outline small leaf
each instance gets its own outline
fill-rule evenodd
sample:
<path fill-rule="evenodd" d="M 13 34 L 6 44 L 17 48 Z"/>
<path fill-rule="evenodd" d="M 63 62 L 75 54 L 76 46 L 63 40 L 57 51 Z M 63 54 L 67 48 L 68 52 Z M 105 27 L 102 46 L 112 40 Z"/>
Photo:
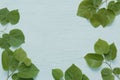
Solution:
<path fill-rule="evenodd" d="M 97 54 L 102 54 L 100 55 L 104 54 L 107 54 L 109 50 L 109 44 L 105 41 L 101 39 L 100 39 L 95 43 L 94 48 L 94 49 Z"/>
<path fill-rule="evenodd" d="M 63 73 L 61 69 L 53 69 L 52 72 L 52 74 L 55 80 L 61 80 L 63 77 Z"/>
<path fill-rule="evenodd" d="M 75 65 L 74 64 L 68 68 L 65 73 L 65 80 L 82 80 L 82 73 L 80 69 Z"/>
<path fill-rule="evenodd" d="M 101 66 L 103 61 L 103 56 L 98 54 L 95 54 L 89 53 L 84 57 L 88 65 L 92 68 L 97 68 Z"/>
<path fill-rule="evenodd" d="M 112 74 L 112 70 L 108 68 L 103 68 L 105 69 L 102 69 L 101 73 L 103 80 L 114 80 L 114 76 Z"/>
<path fill-rule="evenodd" d="M 25 64 L 21 64 L 19 67 L 19 72 L 17 73 L 18 77 L 23 78 L 32 78 L 36 76 L 38 74 L 39 70 L 34 64 L 29 65 L 31 66 L 26 66 Z"/>
<path fill-rule="evenodd" d="M 13 24 L 13 25 L 18 23 L 19 21 L 20 16 L 18 10 L 13 10 L 9 12 L 8 17 L 10 23 Z"/>
<path fill-rule="evenodd" d="M 117 50 L 115 44 L 113 42 L 110 46 L 110 48 L 108 54 L 105 54 L 105 58 L 108 60 L 114 60 L 115 59 L 117 54 Z"/>
<path fill-rule="evenodd" d="M 84 74 L 83 73 L 82 80 L 89 80 L 89 78 Z"/>
<path fill-rule="evenodd" d="M 113 69 L 113 73 L 116 75 L 120 74 L 120 68 L 118 67 L 117 67 Z"/>
<path fill-rule="evenodd" d="M 25 61 L 24 60 L 27 56 L 25 51 L 21 48 L 17 49 L 16 49 L 14 53 L 15 59 L 21 62 Z"/>

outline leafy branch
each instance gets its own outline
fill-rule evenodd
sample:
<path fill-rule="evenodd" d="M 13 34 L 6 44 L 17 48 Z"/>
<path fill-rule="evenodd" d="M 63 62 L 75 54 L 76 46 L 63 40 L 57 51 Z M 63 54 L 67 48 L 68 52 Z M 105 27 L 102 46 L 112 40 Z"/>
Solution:
<path fill-rule="evenodd" d="M 101 39 L 100 39 L 95 43 L 94 47 L 95 53 L 89 53 L 84 57 L 89 67 L 94 68 L 98 68 L 104 63 L 108 66 L 104 68 L 101 70 L 101 75 L 103 80 L 114 80 L 114 76 L 115 76 L 120 80 L 120 67 L 117 67 L 113 68 L 111 64 L 111 61 L 115 60 L 115 59 L 117 55 L 117 49 L 114 43 L 110 44 L 109 44 L 105 41 Z"/>
<path fill-rule="evenodd" d="M 12 29 L 9 33 L 5 33 L 5 30 L 8 28 L 6 27 L 1 31 L 1 35 L 2 35 L 0 39 L 0 47 L 3 51 L 2 52 L 2 65 L 3 69 L 7 72 L 7 76 L 6 80 L 9 80 L 7 79 L 12 78 L 12 80 L 33 80 L 36 75 L 37 77 L 37 75 L 39 71 L 39 69 L 32 63 L 31 59 L 27 57 L 27 54 L 21 46 L 24 42 L 25 44 L 25 37 L 23 33 L 20 29 Z M 10 11 L 6 8 L 2 8 L 4 9 L 0 9 L 0 23 L 5 26 L 7 24 L 10 23 L 13 25 L 17 24 L 19 21 L 20 16 L 18 10 L 14 10 Z"/>
<path fill-rule="evenodd" d="M 105 27 L 109 25 L 114 21 L 116 16 L 120 14 L 120 0 L 115 1 L 111 1 L 105 0 L 106 1 L 100 0 L 83 0 L 80 4 L 78 8 L 77 15 L 84 18 L 88 19 L 92 25 L 96 28 L 100 26 L 101 24 L 104 28 Z M 101 5 L 103 5 L 103 3 L 106 3 L 106 7 L 100 8 Z"/>

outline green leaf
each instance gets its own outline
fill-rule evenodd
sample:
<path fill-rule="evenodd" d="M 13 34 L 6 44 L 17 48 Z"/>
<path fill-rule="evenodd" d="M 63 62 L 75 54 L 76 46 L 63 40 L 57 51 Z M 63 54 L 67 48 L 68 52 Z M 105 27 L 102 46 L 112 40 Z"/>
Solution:
<path fill-rule="evenodd" d="M 101 73 L 103 80 L 114 80 L 114 76 L 112 74 L 112 70 L 108 68 L 103 68 L 105 69 L 102 69 Z"/>
<path fill-rule="evenodd" d="M 7 51 L 3 51 L 2 56 L 2 63 L 3 69 L 7 71 L 8 69 L 9 71 L 9 53 Z"/>
<path fill-rule="evenodd" d="M 92 5 L 94 4 L 90 4 L 92 3 L 88 0 L 85 0 L 81 2 L 78 9 L 77 14 L 79 16 L 89 19 L 96 13 L 96 8 Z"/>
<path fill-rule="evenodd" d="M 21 48 L 17 49 L 16 49 L 14 53 L 15 59 L 21 62 L 23 62 L 25 58 L 27 58 L 26 52 Z"/>
<path fill-rule="evenodd" d="M 0 38 L 0 47 L 4 49 L 8 49 L 10 46 L 8 42 L 7 43 L 6 39 L 2 38 Z"/>
<path fill-rule="evenodd" d="M 82 80 L 82 73 L 80 69 L 75 65 L 74 64 L 68 68 L 65 73 L 65 80 Z"/>
<path fill-rule="evenodd" d="M 100 55 L 104 54 L 107 54 L 109 50 L 109 44 L 105 41 L 101 39 L 100 39 L 95 43 L 94 48 L 94 49 L 97 54 L 102 54 Z"/>
<path fill-rule="evenodd" d="M 8 42 L 11 46 L 16 47 L 20 46 L 20 45 L 26 41 L 24 41 L 25 39 L 24 35 L 22 31 L 18 29 L 14 29 L 10 31 L 9 35 L 8 39 L 9 37 Z"/>
<path fill-rule="evenodd" d="M 9 12 L 8 17 L 10 23 L 13 24 L 13 25 L 18 23 L 20 18 L 20 16 L 18 10 L 13 10 Z"/>
<path fill-rule="evenodd" d="M 9 22 L 7 16 L 9 12 L 10 11 L 6 8 L 2 8 L 4 9 L 0 9 L 0 21 L 2 25 L 5 25 Z"/>
<path fill-rule="evenodd" d="M 101 15 L 97 14 L 94 14 L 93 17 L 90 18 L 90 21 L 92 25 L 96 28 L 101 25 L 101 22 L 100 21 L 102 17 L 98 17 Z"/>
<path fill-rule="evenodd" d="M 23 61 L 26 66 L 30 66 L 31 64 L 31 59 L 27 58 L 25 58 L 24 61 Z"/>
<path fill-rule="evenodd" d="M 99 21 L 103 27 L 104 27 L 112 23 L 115 18 L 115 15 L 113 11 L 108 9 L 102 8 L 98 11 L 99 16 L 98 20 L 99 18 Z"/>
<path fill-rule="evenodd" d="M 101 66 L 103 61 L 103 56 L 98 54 L 89 53 L 84 57 L 86 61 L 89 66 L 89 67 L 93 68 L 97 68 Z"/>
<path fill-rule="evenodd" d="M 16 73 L 12 75 L 12 80 L 33 80 L 33 78 L 19 78 L 17 74 L 18 73 Z"/>
<path fill-rule="evenodd" d="M 105 58 L 108 60 L 114 60 L 115 59 L 117 55 L 117 51 L 116 47 L 114 43 L 113 42 L 110 46 L 110 48 L 108 54 L 105 54 Z"/>
<path fill-rule="evenodd" d="M 14 58 L 13 53 L 10 49 L 7 49 L 3 51 L 2 56 L 2 62 L 3 68 L 4 70 L 8 70 L 15 71 L 17 68 L 19 62 Z"/>
<path fill-rule="evenodd" d="M 83 73 L 82 80 L 89 80 L 89 78 L 84 74 Z"/>
<path fill-rule="evenodd" d="M 63 73 L 61 69 L 53 69 L 52 72 L 52 74 L 55 80 L 61 80 L 63 77 Z"/>
<path fill-rule="evenodd" d="M 39 70 L 34 64 L 29 65 L 31 66 L 26 66 L 25 64 L 21 64 L 19 67 L 19 72 L 17 73 L 18 77 L 23 78 L 32 78 L 36 76 L 38 74 Z"/>
<path fill-rule="evenodd" d="M 113 73 L 116 75 L 120 74 L 120 68 L 118 67 L 117 67 L 113 69 Z"/>
<path fill-rule="evenodd" d="M 120 2 L 116 2 L 116 4 L 114 1 L 110 1 L 112 2 L 109 2 L 108 7 L 108 9 L 112 10 L 116 15 L 120 14 Z"/>

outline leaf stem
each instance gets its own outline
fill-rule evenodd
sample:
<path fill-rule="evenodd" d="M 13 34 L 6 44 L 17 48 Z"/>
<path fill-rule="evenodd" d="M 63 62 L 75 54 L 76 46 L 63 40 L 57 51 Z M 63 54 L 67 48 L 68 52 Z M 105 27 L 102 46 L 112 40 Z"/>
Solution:
<path fill-rule="evenodd" d="M 109 64 L 106 60 L 104 63 L 108 65 L 111 70 L 113 71 L 111 64 L 111 61 Z M 113 73 L 118 79 L 119 80 L 120 80 L 120 76 Z"/>

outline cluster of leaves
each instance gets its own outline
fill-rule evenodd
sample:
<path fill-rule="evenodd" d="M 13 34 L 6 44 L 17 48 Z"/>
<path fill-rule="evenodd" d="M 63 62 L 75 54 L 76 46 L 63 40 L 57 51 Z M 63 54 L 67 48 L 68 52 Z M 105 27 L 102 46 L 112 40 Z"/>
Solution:
<path fill-rule="evenodd" d="M 117 54 L 117 50 L 115 44 L 114 43 L 110 44 L 109 44 L 105 41 L 101 39 L 97 39 L 99 40 L 95 43 L 94 48 L 95 52 L 93 53 L 89 53 L 84 57 L 89 67 L 94 68 L 98 68 L 104 63 L 105 63 L 109 66 L 104 68 L 101 70 L 101 73 L 103 80 L 114 80 L 114 75 L 120 80 L 120 76 L 119 78 L 120 74 L 120 68 L 119 67 L 115 67 L 114 70 L 111 66 L 111 61 L 112 61 L 116 58 Z"/>
<path fill-rule="evenodd" d="M 114 1 L 109 1 L 108 5 L 107 5 L 105 9 L 105 7 L 101 8 L 100 7 L 103 3 L 107 1 L 107 0 L 106 1 L 100 0 L 84 0 L 80 3 L 77 13 L 77 15 L 85 18 L 89 20 L 92 25 L 96 28 L 101 25 L 104 27 L 105 27 L 111 24 L 114 20 L 117 15 L 120 14 L 120 0 Z"/>
<path fill-rule="evenodd" d="M 2 66 L 4 70 L 8 72 L 7 79 L 8 80 L 9 77 L 12 77 L 12 80 L 33 80 L 34 77 L 38 74 L 39 70 L 36 66 L 32 63 L 30 58 L 28 58 L 26 53 L 22 48 L 18 48 L 16 47 L 18 47 L 25 42 L 25 38 L 23 32 L 21 30 L 17 29 L 14 29 L 12 30 L 8 33 L 6 33 L 2 34 L 2 38 L 0 38 L 0 46 L 3 50 L 4 49 L 2 53 Z M 13 47 L 18 49 L 14 50 L 16 51 L 13 51 L 9 48 L 13 48 Z"/>
<path fill-rule="evenodd" d="M 89 80 L 89 78 L 84 74 L 82 72 L 75 64 L 72 64 L 65 72 L 65 78 L 62 70 L 57 68 L 52 70 L 52 73 L 54 80 Z"/>
<path fill-rule="evenodd" d="M 18 10 L 14 10 L 10 11 L 6 8 L 2 8 L 4 9 L 0 9 L 0 23 L 3 25 L 5 25 L 9 23 L 13 24 L 13 25 L 18 23 L 19 21 L 20 16 Z"/>

